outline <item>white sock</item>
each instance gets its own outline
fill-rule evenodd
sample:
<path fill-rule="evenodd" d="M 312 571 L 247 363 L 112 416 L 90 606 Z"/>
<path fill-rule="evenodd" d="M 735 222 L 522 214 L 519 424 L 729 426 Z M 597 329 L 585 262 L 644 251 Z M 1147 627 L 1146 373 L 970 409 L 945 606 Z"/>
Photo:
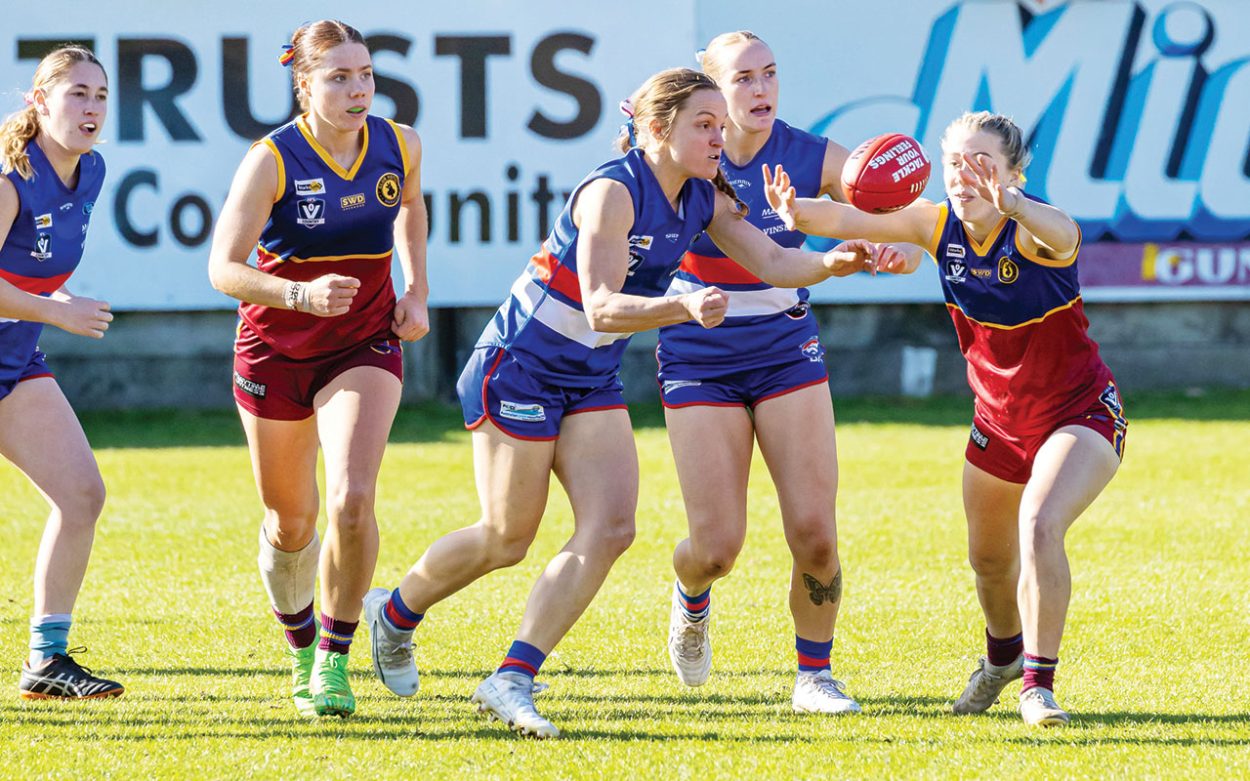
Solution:
<path fill-rule="evenodd" d="M 259 549 L 258 562 L 262 581 L 269 596 L 271 605 L 279 612 L 290 615 L 305 609 L 313 602 L 320 552 L 320 541 L 315 529 L 312 539 L 303 549 L 294 552 L 282 551 L 272 545 L 262 524 L 259 535 Z"/>

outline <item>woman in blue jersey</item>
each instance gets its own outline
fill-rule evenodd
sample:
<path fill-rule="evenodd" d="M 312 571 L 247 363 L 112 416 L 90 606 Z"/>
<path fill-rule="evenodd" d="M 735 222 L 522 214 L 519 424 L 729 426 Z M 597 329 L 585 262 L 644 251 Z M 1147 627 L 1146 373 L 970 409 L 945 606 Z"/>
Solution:
<path fill-rule="evenodd" d="M 538 530 L 553 473 L 565 488 L 574 512 L 575 532 L 540 577 L 530 595 L 519 632 L 499 669 L 477 688 L 472 701 L 520 732 L 546 738 L 559 732 L 533 708 L 533 679 L 546 657 L 587 607 L 613 563 L 632 543 L 638 484 L 637 457 L 617 371 L 631 333 L 690 320 L 711 328 L 723 321 L 727 299 L 715 286 L 680 295 L 664 295 L 690 241 L 707 229 L 722 247 L 763 278 L 791 287 L 861 270 L 878 255 L 879 247 L 863 242 L 842 245 L 825 255 L 781 248 L 740 217 L 742 206 L 719 171 L 726 107 L 713 80 L 689 69 L 674 69 L 654 75 L 632 96 L 633 116 L 621 145 L 624 156 L 599 167 L 578 186 L 551 233 L 479 340 L 458 385 L 467 427 L 472 429 L 482 520 L 435 541 L 395 590 L 374 589 L 366 600 L 366 617 L 374 635 L 375 667 L 392 692 L 415 694 L 418 676 L 411 660 L 411 633 L 430 607 L 490 571 L 521 562 Z"/>
<path fill-rule="evenodd" d="M 374 508 L 377 473 L 401 393 L 402 359 L 399 340 L 417 340 L 428 332 L 425 266 L 427 219 L 420 187 L 421 141 L 412 129 L 368 114 L 375 91 L 371 58 L 361 33 L 340 21 L 323 20 L 298 28 L 280 59 L 290 70 L 304 114 L 252 146 L 236 174 L 214 238 L 208 269 L 214 286 L 241 301 L 234 367 L 235 398 L 246 433 L 265 517 L 260 533 L 258 562 L 273 611 L 286 632 L 286 650 L 293 668 L 293 700 L 301 716 L 351 715 L 356 703 L 347 678 L 348 654 L 377 558 L 378 531 Z M 316 474 L 319 447 L 325 460 L 327 533 L 323 549 L 315 530 L 320 502 Z M 390 274 L 395 253 L 404 274 L 404 292 L 397 299 Z M 321 619 L 318 625 L 313 605 L 319 567 L 321 576 Z M 257 268 L 246 262 L 255 249 Z"/>
<path fill-rule="evenodd" d="M 833 409 L 816 319 L 809 309 L 806 290 L 768 285 L 726 256 L 710 235 L 703 235 L 688 251 L 669 292 L 691 293 L 717 285 L 730 300 L 724 324 L 708 332 L 683 323 L 661 328 L 657 356 L 667 425 L 687 512 L 690 536 L 676 545 L 668 651 L 679 680 L 692 687 L 705 683 L 713 663 L 709 631 L 712 583 L 730 573 L 745 540 L 748 476 L 756 440 L 778 491 L 783 529 L 794 561 L 789 581 L 789 606 L 794 619 L 798 670 L 791 703 L 797 712 L 852 713 L 861 710 L 830 672 L 830 652 L 842 591 L 842 571 L 838 555 L 835 510 L 838 472 Z M 719 84 L 729 107 L 721 169 L 750 207 L 748 219 L 782 247 L 801 247 L 805 234 L 785 227 L 766 201 L 760 165 L 782 163 L 805 198 L 829 195 L 841 201 L 840 177 L 848 152 L 843 146 L 788 125 L 776 117 L 779 89 L 776 60 L 769 47 L 753 33 L 742 31 L 717 35 L 700 55 L 701 68 Z M 920 257 L 918 246 L 906 251 Z"/>
<path fill-rule="evenodd" d="M 29 656 L 23 666 L 18 688 L 23 699 L 76 699 L 114 697 L 124 693 L 121 684 L 97 677 L 70 657 L 67 642 L 72 613 L 89 561 L 96 525 L 105 497 L 104 485 L 86 437 L 36 344 L 45 323 L 75 334 L 101 339 L 112 318 L 107 302 L 71 295 L 64 285 L 81 260 L 85 235 L 105 174 L 103 159 L 94 151 L 107 111 L 108 83 L 102 66 L 89 50 L 71 45 L 49 53 L 37 67 L 26 107 L 0 124 L 0 329 L 0 453 L 32 481 L 52 506 L 35 565 Z"/>

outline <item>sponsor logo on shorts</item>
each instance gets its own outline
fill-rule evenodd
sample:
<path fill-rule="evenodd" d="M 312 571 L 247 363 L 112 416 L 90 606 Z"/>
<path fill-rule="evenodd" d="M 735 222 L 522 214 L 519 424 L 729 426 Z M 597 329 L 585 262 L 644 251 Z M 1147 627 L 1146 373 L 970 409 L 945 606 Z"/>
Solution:
<path fill-rule="evenodd" d="M 821 362 L 824 352 L 823 346 L 820 343 L 818 337 L 812 337 L 801 345 L 800 350 L 811 362 Z"/>
<path fill-rule="evenodd" d="M 1118 391 L 1114 384 L 1109 383 L 1100 395 L 1099 400 L 1108 410 L 1112 415 L 1117 428 L 1122 429 L 1127 427 L 1127 422 L 1123 415 L 1122 403 L 1118 394 Z"/>
<path fill-rule="evenodd" d="M 521 404 L 501 399 L 499 413 L 501 417 L 522 422 L 541 422 L 546 420 L 545 410 L 541 404 Z"/>
<path fill-rule="evenodd" d="M 45 214 L 39 215 L 34 218 L 34 225 L 36 230 L 45 230 L 51 228 L 53 224 L 52 215 L 50 212 Z"/>
<path fill-rule="evenodd" d="M 399 203 L 401 192 L 400 181 L 398 175 L 393 172 L 386 172 L 378 180 L 375 189 L 375 194 L 379 202 L 384 206 L 389 208 L 393 207 Z"/>
<path fill-rule="evenodd" d="M 978 429 L 974 422 L 971 427 L 970 438 L 971 442 L 978 447 L 982 451 L 986 450 L 989 443 L 989 438 Z"/>
<path fill-rule="evenodd" d="M 947 257 L 960 258 L 965 258 L 965 248 L 961 245 L 952 244 L 947 246 L 945 253 Z"/>
<path fill-rule="evenodd" d="M 949 282 L 956 284 L 963 284 L 966 280 L 968 271 L 968 267 L 962 260 L 952 259 L 947 261 L 946 266 L 945 279 Z"/>
<path fill-rule="evenodd" d="M 806 317 L 810 309 L 810 303 L 803 301 L 790 309 L 785 311 L 784 314 L 791 319 L 796 320 L 801 320 Z"/>
<path fill-rule="evenodd" d="M 998 280 L 1004 284 L 1013 284 L 1019 277 L 1019 267 L 1009 258 L 1005 256 L 999 260 L 998 267 Z"/>
<path fill-rule="evenodd" d="M 341 209 L 345 211 L 366 205 L 366 196 L 362 193 L 359 193 L 341 197 L 340 202 Z"/>
<path fill-rule="evenodd" d="M 51 258 L 52 254 L 50 246 L 51 238 L 49 234 L 45 233 L 40 233 L 36 238 L 35 243 L 35 247 L 30 253 L 32 257 L 41 262 L 45 261 Z"/>
<path fill-rule="evenodd" d="M 306 198 L 297 202 L 297 223 L 305 227 L 312 228 L 325 224 L 325 200 L 318 198 Z"/>
<path fill-rule="evenodd" d="M 371 349 L 376 353 L 384 355 L 389 355 L 394 354 L 399 351 L 399 348 L 395 345 L 389 342 L 384 341 L 382 342 L 378 342 L 370 345 Z"/>
<path fill-rule="evenodd" d="M 265 398 L 267 390 L 267 385 L 253 381 L 243 377 L 236 371 L 234 373 L 234 381 L 237 386 L 246 393 L 257 398 Z"/>
<path fill-rule="evenodd" d="M 668 380 L 663 382 L 662 389 L 664 394 L 668 394 L 679 389 L 687 387 L 697 387 L 702 385 L 702 381 L 692 380 Z"/>
<path fill-rule="evenodd" d="M 326 190 L 323 178 L 313 178 L 315 179 L 294 180 L 295 195 L 299 196 L 320 195 Z"/>

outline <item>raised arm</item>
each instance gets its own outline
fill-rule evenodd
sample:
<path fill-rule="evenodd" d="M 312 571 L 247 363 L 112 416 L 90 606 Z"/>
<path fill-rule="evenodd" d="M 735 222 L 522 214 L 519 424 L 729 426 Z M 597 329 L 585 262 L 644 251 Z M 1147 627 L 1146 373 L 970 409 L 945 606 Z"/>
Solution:
<path fill-rule="evenodd" d="M 1016 221 L 1023 230 L 1018 236 L 1028 249 L 1036 251 L 1050 260 L 1063 261 L 1070 259 L 1079 248 L 1080 234 L 1078 226 L 1066 213 L 1056 207 L 1027 198 L 1018 187 L 1002 185 L 997 167 L 988 154 L 972 156 L 964 154 L 959 173 L 964 183 L 974 188 L 980 196 L 993 204 L 1004 216 Z"/>
<path fill-rule="evenodd" d="M 398 125 L 408 152 L 408 165 L 399 213 L 394 226 L 394 243 L 404 278 L 404 290 L 396 304 L 392 325 L 393 332 L 403 340 L 418 340 L 429 332 L 428 297 L 429 292 L 426 265 L 428 226 L 428 217 L 421 187 L 422 144 L 416 131 L 405 125 Z"/>
<path fill-rule="evenodd" d="M 244 302 L 270 307 L 292 309 L 321 316 L 334 316 L 346 313 L 360 283 L 354 278 L 330 274 L 305 283 L 288 281 L 261 271 L 247 263 L 268 219 L 272 206 L 281 196 L 277 160 L 267 145 L 258 143 L 249 150 L 235 176 L 215 230 L 209 260 L 209 277 L 215 289 Z"/>
<path fill-rule="evenodd" d="M 713 327 L 723 320 L 728 304 L 727 297 L 715 287 L 703 288 L 696 292 L 677 296 L 647 297 L 620 293 L 629 272 L 629 233 L 634 217 L 632 197 L 624 184 L 608 179 L 598 179 L 588 183 L 578 194 L 572 217 L 578 228 L 577 265 L 583 307 L 591 329 L 606 333 L 630 333 L 683 322 L 693 319 L 706 327 Z"/>
<path fill-rule="evenodd" d="M 47 297 L 26 292 L 0 277 L 0 317 L 49 324 L 73 334 L 101 339 L 113 317 L 106 302 L 71 295 L 63 289 Z M 7 177 L 0 177 L 0 247 L 4 244 L 20 210 L 20 200 L 16 189 Z"/>

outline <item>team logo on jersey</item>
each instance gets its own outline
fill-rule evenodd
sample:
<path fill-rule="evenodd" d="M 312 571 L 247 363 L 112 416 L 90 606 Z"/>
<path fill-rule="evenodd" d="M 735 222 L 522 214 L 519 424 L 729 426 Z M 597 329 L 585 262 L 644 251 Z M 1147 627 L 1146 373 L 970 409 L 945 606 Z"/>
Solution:
<path fill-rule="evenodd" d="M 545 410 L 541 404 L 519 404 L 511 401 L 501 400 L 499 413 L 501 417 L 524 422 L 541 422 L 546 420 Z"/>
<path fill-rule="evenodd" d="M 30 253 L 32 257 L 41 262 L 45 261 L 51 258 L 52 254 L 50 246 L 51 238 L 49 234 L 45 233 L 41 233 L 36 237 L 34 250 Z"/>
<path fill-rule="evenodd" d="M 631 248 L 637 248 L 643 250 L 650 250 L 653 243 L 653 236 L 649 235 L 631 235 L 628 240 L 628 243 Z"/>
<path fill-rule="evenodd" d="M 326 190 L 323 178 L 313 178 L 315 179 L 294 180 L 295 194 L 299 196 L 320 195 Z"/>
<path fill-rule="evenodd" d="M 39 215 L 34 218 L 34 225 L 36 230 L 45 230 L 51 228 L 53 224 L 52 216 L 51 212 L 46 214 Z"/>
<path fill-rule="evenodd" d="M 970 441 L 982 451 L 986 450 L 989 443 L 988 436 L 981 432 L 974 422 L 970 432 Z"/>
<path fill-rule="evenodd" d="M 945 255 L 949 257 L 960 258 L 965 258 L 965 248 L 961 245 L 952 245 L 947 246 Z"/>
<path fill-rule="evenodd" d="M 824 349 L 817 337 L 812 337 L 801 345 L 800 350 L 811 362 L 821 362 L 824 354 Z"/>
<path fill-rule="evenodd" d="M 297 223 L 308 228 L 316 227 L 325 223 L 325 203 L 323 199 L 317 198 L 306 198 L 297 202 Z"/>
<path fill-rule="evenodd" d="M 1019 267 L 1009 258 L 1005 256 L 999 260 L 998 267 L 998 280 L 1004 284 L 1010 284 L 1015 282 L 1019 276 Z"/>
<path fill-rule="evenodd" d="M 83 204 L 82 210 L 84 215 L 90 216 L 92 214 L 94 207 L 94 201 L 88 201 Z"/>
<path fill-rule="evenodd" d="M 685 387 L 697 387 L 702 385 L 702 381 L 692 380 L 668 380 L 663 382 L 662 387 L 663 393 L 667 394 Z"/>
<path fill-rule="evenodd" d="M 680 233 L 669 233 L 664 236 L 670 242 L 676 242 L 680 236 Z"/>
<path fill-rule="evenodd" d="M 378 201 L 384 206 L 389 208 L 395 206 L 400 200 L 401 189 L 399 177 L 394 172 L 387 172 L 378 179 L 375 190 Z"/>
<path fill-rule="evenodd" d="M 267 391 L 267 385 L 263 383 L 259 383 L 243 377 L 236 371 L 233 376 L 236 386 L 246 393 L 257 398 L 265 398 Z"/>
<path fill-rule="evenodd" d="M 945 279 L 949 282 L 957 284 L 961 284 L 965 282 L 967 277 L 968 269 L 967 265 L 961 260 L 957 259 L 951 259 L 947 261 L 946 268 Z"/>
<path fill-rule="evenodd" d="M 345 211 L 366 205 L 366 196 L 362 193 L 359 193 L 341 197 L 340 202 L 341 209 Z"/>

